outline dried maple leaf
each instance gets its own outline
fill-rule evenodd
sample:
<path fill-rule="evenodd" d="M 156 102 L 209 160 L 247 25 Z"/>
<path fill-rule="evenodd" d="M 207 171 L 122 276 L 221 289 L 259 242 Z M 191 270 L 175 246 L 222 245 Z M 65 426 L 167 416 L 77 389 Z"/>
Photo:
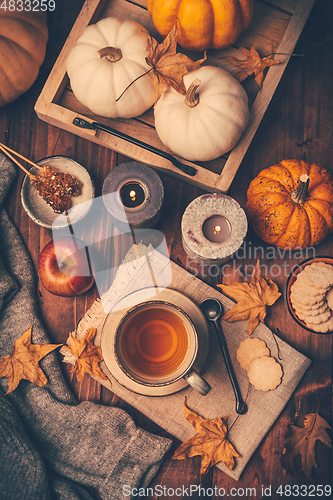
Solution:
<path fill-rule="evenodd" d="M 244 47 L 239 47 L 239 50 L 246 56 L 246 60 L 241 60 L 232 56 L 225 57 L 228 61 L 241 69 L 234 75 L 237 80 L 241 82 L 242 81 L 253 73 L 254 73 L 256 81 L 261 88 L 264 77 L 264 70 L 265 68 L 273 65 L 280 64 L 284 61 L 280 60 L 275 60 L 271 58 L 275 55 L 273 54 L 269 55 L 265 57 L 261 58 L 258 52 L 255 50 L 252 44 L 250 51 Z"/>
<path fill-rule="evenodd" d="M 177 21 L 172 29 L 160 45 L 152 36 L 147 33 L 148 40 L 147 45 L 147 49 L 148 55 L 146 59 L 147 64 L 152 67 L 152 75 L 154 84 L 156 88 L 156 103 L 160 96 L 165 86 L 169 83 L 179 94 L 186 95 L 186 89 L 183 80 L 183 76 L 191 71 L 199 68 L 202 62 L 206 59 L 206 55 L 200 61 L 194 61 L 185 55 L 177 52 L 177 48 L 178 30 Z"/>
<path fill-rule="evenodd" d="M 235 283 L 231 285 L 217 285 L 226 294 L 237 301 L 237 304 L 227 312 L 222 319 L 230 322 L 239 320 L 248 319 L 249 329 L 249 334 L 252 333 L 261 320 L 263 323 L 266 316 L 266 306 L 272 306 L 281 295 L 276 284 L 272 280 L 266 279 L 260 274 L 259 259 L 258 260 L 251 278 L 250 283 Z"/>
<path fill-rule="evenodd" d="M 82 381 L 85 373 L 90 374 L 99 378 L 107 380 L 107 378 L 99 366 L 99 364 L 103 359 L 101 349 L 100 347 L 94 345 L 93 340 L 96 334 L 97 329 L 92 327 L 88 329 L 83 339 L 77 339 L 70 333 L 68 338 L 69 346 L 64 346 L 61 352 L 68 351 L 75 359 L 75 363 L 72 373 L 76 373 L 78 381 Z"/>
<path fill-rule="evenodd" d="M 294 473 L 294 460 L 299 453 L 301 456 L 302 469 L 308 479 L 311 479 L 313 467 L 317 467 L 315 452 L 315 445 L 317 440 L 319 440 L 329 447 L 332 447 L 332 443 L 326 429 L 331 429 L 326 420 L 317 413 L 309 413 L 304 418 L 304 427 L 298 427 L 291 424 L 288 425 L 289 433 L 285 441 L 285 446 L 286 450 L 281 458 L 282 467 Z"/>
<path fill-rule="evenodd" d="M 41 345 L 35 344 L 31 344 L 31 340 L 32 326 L 15 342 L 12 354 L 7 355 L 0 360 L 0 377 L 7 377 L 8 381 L 8 389 L 6 393 L 7 394 L 15 390 L 21 380 L 24 379 L 29 381 L 39 386 L 43 386 L 47 383 L 47 379 L 39 365 L 39 361 L 49 353 L 63 344 L 45 344 Z"/>
<path fill-rule="evenodd" d="M 180 445 L 173 455 L 173 459 L 181 460 L 195 456 L 202 456 L 201 461 L 200 476 L 204 475 L 210 468 L 219 462 L 223 462 L 227 466 L 229 470 L 232 470 L 235 464 L 235 458 L 240 457 L 240 455 L 234 448 L 227 438 L 228 430 L 226 421 L 228 417 L 224 417 L 208 420 L 203 418 L 187 408 L 184 402 L 184 409 L 185 417 L 190 424 L 195 428 L 197 434 Z"/>

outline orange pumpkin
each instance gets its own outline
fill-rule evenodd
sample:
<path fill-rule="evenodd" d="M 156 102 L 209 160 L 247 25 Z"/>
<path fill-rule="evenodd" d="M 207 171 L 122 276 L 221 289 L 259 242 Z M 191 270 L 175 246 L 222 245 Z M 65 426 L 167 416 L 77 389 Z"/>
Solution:
<path fill-rule="evenodd" d="M 319 244 L 333 229 L 333 175 L 318 164 L 310 164 L 306 162 L 297 160 L 283 160 L 278 164 L 263 170 L 250 184 L 247 194 L 247 210 L 250 221 L 257 235 L 265 241 L 284 249 L 304 248 Z"/>
<path fill-rule="evenodd" d="M 44 60 L 46 51 L 46 44 L 48 37 L 48 30 L 46 22 L 46 13 L 39 11 L 34 12 L 16 10 L 12 11 L 8 9 L 0 11 L 0 106 L 13 101 L 32 86 L 38 75 L 40 67 Z"/>
<path fill-rule="evenodd" d="M 165 36 L 171 31 L 177 19 L 179 32 L 178 41 L 179 45 L 186 49 L 196 51 L 201 51 L 213 48 L 215 49 L 227 47 L 236 41 L 241 32 L 245 30 L 250 23 L 253 13 L 253 0 L 147 0 L 147 8 L 153 20 L 155 26 L 157 30 L 161 35 Z"/>

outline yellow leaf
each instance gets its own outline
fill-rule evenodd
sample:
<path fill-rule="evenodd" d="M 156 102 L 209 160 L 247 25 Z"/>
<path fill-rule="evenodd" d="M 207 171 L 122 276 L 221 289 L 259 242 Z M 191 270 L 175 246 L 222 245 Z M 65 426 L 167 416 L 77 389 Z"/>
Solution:
<path fill-rule="evenodd" d="M 194 61 L 185 55 L 177 52 L 178 29 L 177 21 L 172 29 L 160 45 L 153 37 L 147 33 L 148 40 L 147 47 L 148 56 L 146 58 L 147 64 L 152 67 L 152 76 L 154 84 L 156 88 L 156 103 L 161 95 L 165 86 L 169 83 L 179 94 L 186 95 L 186 89 L 183 80 L 184 75 L 200 67 L 201 63 L 206 59 L 206 55 L 202 60 Z"/>
<path fill-rule="evenodd" d="M 78 381 L 82 381 L 85 373 L 87 373 L 102 379 L 109 380 L 99 366 L 99 364 L 103 359 L 101 349 L 100 347 L 94 345 L 93 340 L 96 334 L 96 328 L 91 327 L 86 333 L 84 339 L 77 339 L 71 334 L 69 334 L 69 346 L 64 347 L 76 358 L 76 360 L 72 373 L 76 373 Z"/>
<path fill-rule="evenodd" d="M 261 276 L 258 258 L 250 283 L 235 283 L 231 285 L 216 285 L 227 295 L 238 302 L 235 306 L 226 312 L 222 319 L 230 322 L 240 320 L 248 319 L 249 330 L 249 334 L 252 333 L 261 320 L 263 323 L 266 316 L 266 306 L 272 306 L 281 295 L 276 284 L 272 281 Z"/>
<path fill-rule="evenodd" d="M 228 431 L 227 424 L 227 417 L 223 417 L 209 420 L 203 418 L 187 408 L 184 402 L 184 409 L 185 417 L 190 424 L 195 428 L 197 434 L 180 445 L 173 455 L 173 459 L 181 460 L 195 456 L 201 456 L 201 461 L 200 476 L 204 475 L 211 467 L 220 462 L 222 462 L 227 466 L 229 470 L 232 470 L 235 464 L 235 458 L 240 457 L 239 453 L 237 452 L 227 438 Z"/>
<path fill-rule="evenodd" d="M 0 377 L 7 377 L 8 381 L 8 389 L 6 393 L 7 394 L 15 390 L 21 380 L 24 379 L 29 381 L 39 386 L 43 386 L 47 383 L 47 379 L 39 365 L 39 361 L 49 353 L 63 344 L 45 344 L 41 345 L 35 344 L 31 344 L 32 325 L 15 343 L 12 353 L 0 360 Z"/>

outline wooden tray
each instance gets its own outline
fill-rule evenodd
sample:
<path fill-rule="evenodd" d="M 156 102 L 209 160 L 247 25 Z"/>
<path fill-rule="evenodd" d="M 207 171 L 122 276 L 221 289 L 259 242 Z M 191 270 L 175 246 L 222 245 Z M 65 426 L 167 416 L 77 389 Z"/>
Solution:
<path fill-rule="evenodd" d="M 70 88 L 66 68 L 67 56 L 86 26 L 108 16 L 122 17 L 137 21 L 143 26 L 160 42 L 162 38 L 156 31 L 145 6 L 145 0 L 86 0 L 84 5 L 35 105 L 35 110 L 39 118 L 51 124 L 68 131 L 134 159 L 149 164 L 158 169 L 162 170 L 209 191 L 227 192 L 283 74 L 290 57 L 286 55 L 276 55 L 277 59 L 283 60 L 282 64 L 272 66 L 268 69 L 261 90 L 252 77 L 247 78 L 243 83 L 249 97 L 250 113 L 249 123 L 240 140 L 233 150 L 228 154 L 212 161 L 195 163 L 181 160 L 181 162 L 195 167 L 197 171 L 196 176 L 190 176 L 180 171 L 168 160 L 104 131 L 80 129 L 72 123 L 77 116 L 87 120 L 101 123 L 166 152 L 171 152 L 160 142 L 154 127 L 153 111 L 150 110 L 138 118 L 112 120 L 95 115 L 78 102 Z M 253 45 L 261 56 L 272 54 L 273 47 L 277 53 L 291 54 L 294 48 L 315 0 L 254 0 L 254 15 L 250 25 L 240 36 L 234 45 L 226 49 L 209 51 L 207 63 L 222 67 L 232 73 L 238 69 L 222 58 L 227 55 L 244 58 L 238 47 L 242 46 L 249 48 Z M 193 59 L 199 59 L 203 54 L 187 53 Z"/>

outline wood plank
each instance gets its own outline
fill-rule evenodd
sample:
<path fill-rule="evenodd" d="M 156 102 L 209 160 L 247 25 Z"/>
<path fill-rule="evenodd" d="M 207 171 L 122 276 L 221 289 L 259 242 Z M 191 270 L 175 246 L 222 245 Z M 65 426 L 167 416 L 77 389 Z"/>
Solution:
<path fill-rule="evenodd" d="M 269 4 L 275 7 L 291 14 L 295 12 L 298 2 L 303 0 L 265 0 L 265 3 Z"/>
<path fill-rule="evenodd" d="M 79 103 L 74 95 L 71 91 L 66 90 L 61 97 L 58 103 L 61 107 L 72 111 L 124 133 L 130 136 L 155 147 L 160 150 L 168 153 L 173 154 L 171 150 L 161 142 L 154 127 L 154 118 L 152 109 L 148 111 L 139 117 L 132 119 L 111 119 L 96 115 L 83 105 Z M 226 158 L 221 157 L 207 162 L 189 162 L 183 159 L 184 163 L 196 166 L 198 165 L 212 172 L 220 174 L 224 165 Z"/>
<path fill-rule="evenodd" d="M 35 105 L 35 110 L 38 116 L 39 112 L 44 115 L 54 99 L 64 88 L 67 83 L 68 79 L 66 76 L 66 62 L 68 54 L 75 44 L 78 38 L 81 34 L 84 28 L 93 20 L 98 17 L 101 9 L 103 7 L 106 0 L 86 0 L 68 37 L 54 65 Z"/>
<path fill-rule="evenodd" d="M 131 0 L 131 3 L 136 4 L 146 9 L 146 0 L 133 0 L 133 1 Z"/>
<path fill-rule="evenodd" d="M 283 74 L 290 56 L 286 56 L 284 63 L 270 67 L 265 78 L 262 89 L 259 93 L 251 109 L 250 114 L 249 123 L 246 132 L 231 153 L 224 167 L 216 187 L 221 190 L 231 183 L 234 176 L 235 166 L 240 164 L 262 119 Z M 288 54 L 292 53 L 298 39 L 298 33 L 302 30 L 308 16 L 314 4 L 315 0 L 305 0 L 299 2 L 295 13 L 290 22 L 287 30 L 279 48 L 280 52 Z"/>
<path fill-rule="evenodd" d="M 233 46 L 239 47 L 242 46 L 249 48 L 253 45 L 261 55 L 267 55 L 273 52 L 273 48 L 279 45 L 288 27 L 291 17 L 290 15 L 271 6 L 255 0 L 253 18 L 248 28 L 241 34 Z M 298 37 L 300 33 L 298 30 Z"/>
<path fill-rule="evenodd" d="M 182 163 L 195 166 L 197 173 L 194 177 L 189 176 L 178 169 L 166 159 L 152 153 L 136 146 L 124 140 L 99 130 L 80 129 L 73 125 L 73 119 L 79 115 L 71 111 L 67 110 L 52 102 L 48 109 L 47 121 L 56 126 L 61 122 L 63 129 L 90 141 L 94 142 L 102 146 L 107 147 L 124 155 L 142 162 L 151 165 L 160 170 L 167 171 L 173 175 L 181 179 L 188 178 L 190 182 L 199 187 L 213 191 L 220 176 L 204 168 L 181 159 Z M 82 118 L 87 119 L 83 115 Z"/>

